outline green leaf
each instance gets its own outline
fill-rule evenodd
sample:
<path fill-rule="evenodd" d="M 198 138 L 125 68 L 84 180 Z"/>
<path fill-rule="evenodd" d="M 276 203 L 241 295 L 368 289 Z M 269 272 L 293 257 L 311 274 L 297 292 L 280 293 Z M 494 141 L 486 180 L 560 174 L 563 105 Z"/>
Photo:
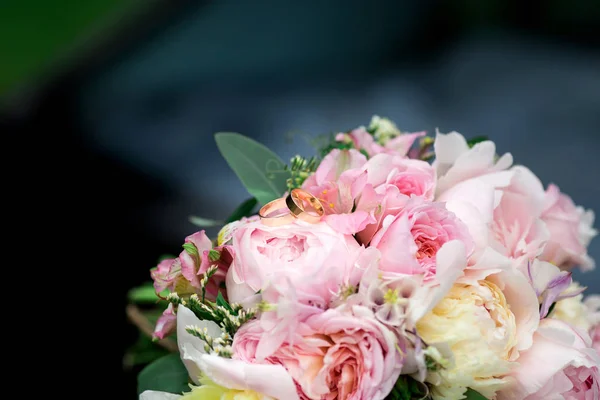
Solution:
<path fill-rule="evenodd" d="M 226 309 L 231 312 L 233 312 L 233 310 L 229 303 L 225 300 L 220 291 L 219 291 L 217 296 L 216 299 L 216 304 Z"/>
<path fill-rule="evenodd" d="M 477 144 L 488 140 L 490 139 L 486 136 L 478 136 L 467 140 L 467 144 L 469 147 L 470 148 L 474 147 Z"/>
<path fill-rule="evenodd" d="M 188 373 L 180 358 L 179 353 L 173 353 L 168 355 L 161 357 L 145 367 L 138 375 L 138 395 L 146 390 L 164 391 L 169 393 L 180 394 L 185 391 L 189 391 L 188 380 Z"/>
<path fill-rule="evenodd" d="M 161 357 L 170 354 L 168 350 L 153 342 L 151 338 L 144 334 L 140 334 L 136 343 L 131 346 L 126 352 L 123 359 L 123 364 L 125 368 L 131 368 L 138 365 L 148 364 Z"/>
<path fill-rule="evenodd" d="M 488 400 L 487 398 L 482 395 L 478 392 L 472 389 L 468 388 L 465 394 L 466 396 L 466 400 Z"/>
<path fill-rule="evenodd" d="M 152 282 L 147 282 L 142 285 L 135 288 L 129 290 L 128 294 L 128 298 L 129 302 L 137 304 L 142 303 L 155 303 L 160 300 L 156 293 L 154 288 Z"/>
<path fill-rule="evenodd" d="M 428 388 L 424 383 L 416 381 L 415 379 L 408 375 L 401 375 L 396 382 L 392 390 L 385 399 L 388 400 L 411 400 L 422 399 L 427 398 L 428 394 Z"/>
<path fill-rule="evenodd" d="M 210 261 L 215 262 L 219 260 L 221 256 L 221 254 L 219 251 L 212 249 L 209 252 L 208 257 Z"/>
<path fill-rule="evenodd" d="M 213 227 L 225 225 L 223 221 L 209 219 L 201 217 L 195 216 L 190 216 L 189 218 L 189 222 L 199 227 Z"/>
<path fill-rule="evenodd" d="M 215 134 L 216 145 L 225 159 L 250 194 L 257 199 L 260 204 L 265 204 L 281 196 L 286 189 L 286 181 L 290 174 L 285 168 L 284 162 L 273 152 L 263 145 L 249 138 L 237 133 L 220 132 Z"/>
<path fill-rule="evenodd" d="M 163 261 L 169 259 L 173 259 L 177 257 L 171 254 L 162 254 L 158 259 L 158 261 L 159 263 Z"/>
<path fill-rule="evenodd" d="M 196 247 L 193 243 L 184 243 L 182 246 L 185 251 L 191 256 L 196 257 L 200 256 L 199 255 L 198 249 Z"/>
<path fill-rule="evenodd" d="M 550 315 L 554 309 L 556 305 L 556 302 L 553 302 L 549 308 L 548 313 L 547 312 L 546 316 L 550 316 Z M 541 306 L 540 307 L 541 309 Z"/>
<path fill-rule="evenodd" d="M 230 216 L 226 219 L 225 223 L 228 223 L 239 220 L 243 217 L 248 217 L 252 215 L 255 208 L 259 201 L 253 197 L 246 200 L 236 208 Z"/>

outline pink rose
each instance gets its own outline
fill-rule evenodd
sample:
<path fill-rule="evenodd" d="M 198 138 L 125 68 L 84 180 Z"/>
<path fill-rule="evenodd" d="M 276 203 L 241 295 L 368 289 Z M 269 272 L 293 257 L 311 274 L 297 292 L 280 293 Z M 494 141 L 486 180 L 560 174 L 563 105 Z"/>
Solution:
<path fill-rule="evenodd" d="M 367 172 L 367 184 L 372 186 L 377 196 L 370 196 L 378 203 L 364 206 L 364 200 L 359 198 L 358 206 L 364 209 L 371 209 L 375 206 L 374 215 L 377 222 L 369 225 L 357 234 L 357 239 L 364 244 L 368 244 L 376 232 L 380 229 L 383 219 L 389 215 L 396 215 L 406 204 L 410 197 L 420 197 L 428 201 L 433 200 L 436 180 L 435 170 L 427 162 L 386 154 L 379 154 L 370 159 L 364 166 Z"/>
<path fill-rule="evenodd" d="M 327 307 L 332 308 L 346 303 L 349 296 L 355 292 L 364 272 L 370 269 L 378 263 L 380 254 L 377 249 L 370 247 L 363 250 L 354 263 L 354 273 L 340 285 L 340 274 L 336 268 L 326 269 L 316 275 L 297 277 L 292 281 L 288 275 L 278 276 L 271 280 L 261 292 L 258 319 L 265 334 L 261 337 L 256 354 L 258 359 L 263 359 L 269 356 L 281 345 L 285 342 L 291 345 L 301 338 L 299 332 L 306 328 L 306 322 L 309 317 L 323 312 Z M 330 299 L 329 304 L 325 303 L 325 299 Z"/>
<path fill-rule="evenodd" d="M 259 291 L 266 288 L 269 283 L 285 278 L 293 282 L 296 290 L 308 293 L 319 300 L 319 305 L 324 308 L 343 285 L 357 285 L 363 272 L 355 263 L 363 249 L 351 235 L 344 235 L 334 230 L 326 223 L 311 224 L 297 219 L 293 224 L 272 227 L 263 224 L 259 221 L 246 224 L 235 230 L 232 241 L 235 257 L 227 276 L 227 291 L 231 302 L 245 302 Z M 317 278 L 322 281 L 317 285 L 313 284 Z"/>
<path fill-rule="evenodd" d="M 436 275 L 436 254 L 444 243 L 454 240 L 458 240 L 464 243 L 468 255 L 472 251 L 473 243 L 466 226 L 451 212 L 446 209 L 443 203 L 427 202 L 420 198 L 414 196 L 396 216 L 387 216 L 384 220 L 381 228 L 372 239 L 370 245 L 379 249 L 382 255 L 380 266 L 381 270 L 389 273 L 416 274 L 424 273 L 426 280 Z"/>
<path fill-rule="evenodd" d="M 257 360 L 256 353 L 258 343 L 264 333 L 258 322 L 249 322 L 240 328 L 234 338 L 232 349 L 234 354 L 233 358 L 248 363 L 263 363 L 283 365 L 296 383 L 301 399 L 328 400 L 382 400 L 388 395 L 400 374 L 402 366 L 402 354 L 396 347 L 403 348 L 403 343 L 399 343 L 394 333 L 376 320 L 371 312 L 363 307 L 356 306 L 346 312 L 336 309 L 331 309 L 308 318 L 305 330 L 299 331 L 303 338 L 292 345 L 283 344 L 270 356 L 264 360 Z"/>
<path fill-rule="evenodd" d="M 575 399 L 590 400 L 600 398 L 600 357 L 592 347 L 590 337 L 584 332 L 578 331 L 561 321 L 550 318 L 543 319 L 534 337 L 533 346 L 521 355 L 517 361 L 519 365 L 510 373 L 515 380 L 515 384 L 499 393 L 498 399 L 524 399 L 529 400 L 544 399 Z"/>
<path fill-rule="evenodd" d="M 367 172 L 367 183 L 372 185 L 376 189 L 383 185 L 389 185 L 397 187 L 402 195 L 409 197 L 413 196 L 417 196 L 429 201 L 433 200 L 435 189 L 436 179 L 436 175 L 435 171 L 430 164 L 424 161 L 411 159 L 387 154 L 381 154 L 375 156 L 368 160 L 364 167 Z"/>
<path fill-rule="evenodd" d="M 554 264 L 564 269 L 570 269 L 578 265 L 584 271 L 593 269 L 595 265 L 594 260 L 587 254 L 587 247 L 592 238 L 596 236 L 597 232 L 593 227 L 594 219 L 594 213 L 590 210 L 585 210 L 580 206 L 576 206 L 570 197 L 562 193 L 556 185 L 550 184 L 546 192 L 545 205 L 542 217 L 550 233 L 550 239 L 543 251 L 541 258 Z"/>

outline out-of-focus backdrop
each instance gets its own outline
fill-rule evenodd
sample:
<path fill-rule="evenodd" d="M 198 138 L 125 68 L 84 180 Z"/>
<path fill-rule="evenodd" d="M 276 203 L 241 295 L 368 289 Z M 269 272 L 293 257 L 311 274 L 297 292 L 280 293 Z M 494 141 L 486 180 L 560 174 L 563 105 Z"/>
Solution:
<path fill-rule="evenodd" d="M 297 153 L 311 155 L 310 137 L 367 124 L 374 113 L 394 119 L 402 130 L 458 131 L 468 136 L 487 135 L 496 142 L 499 152 L 510 152 L 538 175 L 544 184 L 554 182 L 578 204 L 600 211 L 600 3 L 595 0 L 463 0 L 293 1 L 59 0 L 5 0 L 0 3 L 0 98 L 2 131 L 16 140 L 16 153 L 25 158 L 34 142 L 45 154 L 42 170 L 53 171 L 50 180 L 69 176 L 58 220 L 70 214 L 69 232 L 61 239 L 64 245 L 85 247 L 85 257 L 65 262 L 88 283 L 101 276 L 102 301 L 97 304 L 104 312 L 98 321 L 111 345 L 103 356 L 107 361 L 106 375 L 116 388 L 122 382 L 122 399 L 135 394 L 135 372 L 122 372 L 121 356 L 135 338 L 135 329 L 127 324 L 124 313 L 127 289 L 149 280 L 149 270 L 164 253 L 178 253 L 184 237 L 198 229 L 187 220 L 192 215 L 221 219 L 248 196 L 213 144 L 216 131 L 236 131 L 263 142 L 286 159 Z M 591 291 L 600 292 L 600 272 L 576 275 Z M 590 255 L 600 261 L 600 237 L 591 243 Z M 55 193 L 40 194 L 40 202 Z"/>

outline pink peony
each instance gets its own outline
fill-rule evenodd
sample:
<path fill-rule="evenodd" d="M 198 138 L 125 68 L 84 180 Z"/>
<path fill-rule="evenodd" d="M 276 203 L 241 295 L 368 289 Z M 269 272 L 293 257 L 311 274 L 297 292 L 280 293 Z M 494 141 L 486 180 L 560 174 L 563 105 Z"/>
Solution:
<path fill-rule="evenodd" d="M 521 166 L 515 166 L 509 170 L 514 173 L 508 186 L 502 189 L 499 203 L 494 210 L 493 214 L 492 233 L 490 239 L 490 244 L 501 253 L 511 258 L 517 266 L 523 266 L 526 262 L 540 255 L 549 236 L 546 226 L 540 218 L 543 210 L 544 198 L 544 191 L 541 181 L 528 169 Z"/>
<path fill-rule="evenodd" d="M 600 357 L 591 346 L 591 341 L 587 333 L 576 330 L 565 323 L 551 318 L 541 320 L 539 328 L 534 336 L 533 346 L 527 351 L 522 353 L 518 360 L 519 365 L 510 373 L 515 382 L 512 386 L 499 393 L 498 399 L 524 399 L 528 400 L 545 399 L 574 399 L 591 400 L 600 398 Z"/>
<path fill-rule="evenodd" d="M 235 336 L 232 348 L 234 354 L 233 358 L 248 363 L 282 364 L 296 382 L 301 399 L 328 400 L 382 400 L 389 394 L 401 371 L 402 365 L 402 354 L 397 347 L 403 348 L 403 343 L 399 343 L 394 333 L 376 320 L 371 312 L 363 307 L 355 306 L 345 312 L 339 309 L 330 309 L 307 319 L 305 329 L 299 331 L 303 338 L 292 345 L 283 344 L 274 353 L 264 360 L 259 360 L 256 355 L 258 344 L 265 333 L 258 322 L 250 322 L 241 327 Z"/>
<path fill-rule="evenodd" d="M 460 183 L 474 178 L 486 176 L 486 180 L 495 187 L 501 186 L 513 174 L 506 174 L 505 170 L 512 166 L 512 156 L 508 153 L 497 159 L 495 143 L 491 141 L 481 142 L 470 148 L 462 135 L 456 132 L 444 134 L 438 132 L 434 141 L 435 159 L 433 166 L 436 170 L 438 178 L 436 196 L 439 197 Z"/>
<path fill-rule="evenodd" d="M 592 345 L 595 350 L 600 354 L 600 295 L 593 294 L 586 297 L 584 301 L 585 308 L 587 312 L 587 321 L 591 327 L 589 331 L 590 335 L 592 339 Z"/>
<path fill-rule="evenodd" d="M 326 222 L 312 224 L 297 220 L 291 224 L 273 227 L 263 224 L 259 221 L 243 225 L 233 233 L 232 246 L 235 251 L 235 257 L 227 276 L 227 291 L 231 302 L 245 302 L 272 282 L 279 282 L 283 277 L 293 282 L 296 290 L 304 293 L 324 309 L 343 285 L 356 286 L 362 275 L 362 269 L 355 263 L 364 249 L 351 235 L 345 235 L 334 230 Z M 319 279 L 319 284 L 315 284 L 315 279 Z"/>
<path fill-rule="evenodd" d="M 437 187 L 436 200 L 445 202 L 448 209 L 452 211 L 467 225 L 476 245 L 472 262 L 476 260 L 489 245 L 500 253 L 511 258 L 516 266 L 524 267 L 527 261 L 540 255 L 549 237 L 549 233 L 541 216 L 544 209 L 544 190 L 541 182 L 530 170 L 522 166 L 511 166 L 512 158 L 509 153 L 496 160 L 496 148 L 493 142 L 489 141 L 482 142 L 469 149 L 463 137 L 456 132 L 447 135 L 439 134 L 436 138 L 436 160 L 434 164 L 439 176 Z"/>
<path fill-rule="evenodd" d="M 540 318 L 545 318 L 553 304 L 561 300 L 577 296 L 585 290 L 585 287 L 573 286 L 572 274 L 566 271 L 562 271 L 553 264 L 535 259 L 534 261 L 527 264 L 527 277 L 540 302 Z"/>
<path fill-rule="evenodd" d="M 592 327 L 590 333 L 592 341 L 592 346 L 600 356 L 600 325 L 595 325 L 597 326 Z"/>
<path fill-rule="evenodd" d="M 414 196 L 396 216 L 387 216 L 384 220 L 381 228 L 375 235 L 371 241 L 371 246 L 378 248 L 382 255 L 380 267 L 383 272 L 406 274 L 417 274 L 424 273 L 427 280 L 436 274 L 436 254 L 444 243 L 454 240 L 463 241 L 468 255 L 472 251 L 473 243 L 466 226 L 451 212 L 446 209 L 443 203 L 427 202 L 420 198 Z"/>
<path fill-rule="evenodd" d="M 575 205 L 570 197 L 562 193 L 556 185 L 550 184 L 546 192 L 545 205 L 542 217 L 550 233 L 550 239 L 543 251 L 541 258 L 554 264 L 564 269 L 570 269 L 578 265 L 584 271 L 593 269 L 595 265 L 594 260 L 587 254 L 587 247 L 592 238 L 598 233 L 593 227 L 594 219 L 594 213 L 590 210 L 585 210 L 581 207 Z"/>

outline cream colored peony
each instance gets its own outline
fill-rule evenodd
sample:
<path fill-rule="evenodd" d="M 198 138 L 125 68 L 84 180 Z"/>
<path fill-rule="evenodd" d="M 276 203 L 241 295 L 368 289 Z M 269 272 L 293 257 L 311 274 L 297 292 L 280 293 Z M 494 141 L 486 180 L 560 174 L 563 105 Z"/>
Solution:
<path fill-rule="evenodd" d="M 575 296 L 567 298 L 557 301 L 553 310 L 549 316 L 555 319 L 557 319 L 588 332 L 593 325 L 588 307 L 583 303 L 583 293 Z M 579 289 L 580 285 L 574 281 L 569 288 L 568 291 L 574 291 Z"/>
<path fill-rule="evenodd" d="M 445 297 L 426 315 L 417 324 L 417 332 L 426 344 L 450 350 L 452 357 L 449 367 L 429 372 L 426 380 L 433 385 L 432 392 L 434 399 L 462 399 L 467 388 L 471 388 L 479 392 L 487 398 L 494 398 L 496 392 L 511 384 L 507 376 L 521 352 L 531 346 L 533 334 L 539 323 L 539 309 L 537 296 L 524 276 L 520 272 L 509 269 L 494 269 L 485 271 L 477 268 L 474 273 L 459 279 Z"/>

